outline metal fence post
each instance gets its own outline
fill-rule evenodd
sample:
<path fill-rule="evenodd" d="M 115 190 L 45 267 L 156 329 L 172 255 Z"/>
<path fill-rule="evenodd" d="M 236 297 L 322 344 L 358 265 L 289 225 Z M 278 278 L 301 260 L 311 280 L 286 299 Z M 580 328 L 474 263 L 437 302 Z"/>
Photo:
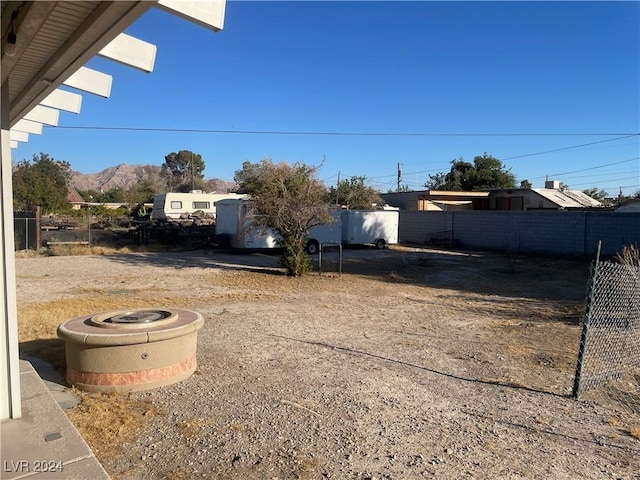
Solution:
<path fill-rule="evenodd" d="M 343 257 L 342 250 L 342 246 L 340 243 L 330 242 L 322 242 L 319 247 L 319 259 L 318 257 L 319 265 L 318 264 L 319 271 L 319 275 L 323 274 L 322 273 L 322 256 L 323 246 L 331 245 L 338 246 L 339 250 L 339 273 L 341 276 L 342 270 Z"/>
<path fill-rule="evenodd" d="M 572 394 L 573 398 L 578 399 L 580 394 L 582 376 L 583 374 L 584 362 L 586 351 L 586 347 L 591 319 L 597 280 L 598 269 L 599 265 L 602 241 L 598 240 L 596 248 L 596 254 L 592 271 L 592 275 L 589 283 L 589 287 L 587 303 L 585 311 L 585 317 L 581 336 L 580 345 Z"/>

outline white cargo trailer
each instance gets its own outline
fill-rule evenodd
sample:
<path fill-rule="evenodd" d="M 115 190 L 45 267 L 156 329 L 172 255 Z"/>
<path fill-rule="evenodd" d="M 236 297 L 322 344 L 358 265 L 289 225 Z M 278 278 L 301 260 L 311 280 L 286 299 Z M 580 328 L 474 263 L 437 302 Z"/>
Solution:
<path fill-rule="evenodd" d="M 201 211 L 215 218 L 216 214 L 216 206 L 218 202 L 224 199 L 239 199 L 246 198 L 246 195 L 231 193 L 222 194 L 214 193 L 192 192 L 186 193 L 171 192 L 160 194 L 154 196 L 151 218 L 153 220 L 178 219 L 187 214 L 191 214 L 197 211 Z"/>
<path fill-rule="evenodd" d="M 278 234 L 272 231 L 264 231 L 253 226 L 252 212 L 247 201 L 235 199 L 225 199 L 217 202 L 216 235 L 219 239 L 226 239 L 232 248 L 254 248 L 259 249 L 279 247 Z M 341 244 L 341 213 L 337 211 L 333 214 L 335 222 L 312 228 L 307 239 L 307 251 L 313 254 L 317 252 L 321 245 L 328 244 L 337 245 Z"/>
<path fill-rule="evenodd" d="M 325 246 L 332 246 L 341 245 L 342 239 L 342 227 L 341 210 L 333 210 L 331 213 L 334 221 L 314 227 L 310 230 L 307 239 L 306 249 L 309 254 L 316 254 L 319 250 Z"/>
<path fill-rule="evenodd" d="M 385 248 L 389 245 L 398 244 L 398 236 L 399 214 L 399 210 L 377 210 L 373 211 L 357 210 L 342 210 L 342 245 L 359 245 L 372 244 L 381 249 Z"/>
<path fill-rule="evenodd" d="M 220 239 L 226 238 L 230 247 L 235 248 L 253 248 L 257 249 L 276 248 L 278 245 L 278 239 L 276 233 L 269 231 L 265 232 L 260 229 L 253 226 L 253 220 L 249 205 L 246 201 L 239 199 L 225 199 L 217 202 L 216 227 L 216 236 Z"/>

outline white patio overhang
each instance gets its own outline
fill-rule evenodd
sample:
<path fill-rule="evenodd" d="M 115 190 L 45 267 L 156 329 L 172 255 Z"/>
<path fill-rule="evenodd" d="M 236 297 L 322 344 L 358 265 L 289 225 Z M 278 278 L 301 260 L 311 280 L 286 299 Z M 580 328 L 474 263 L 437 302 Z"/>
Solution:
<path fill-rule="evenodd" d="M 113 79 L 109 75 L 84 67 L 96 54 L 149 73 L 154 69 L 156 50 L 155 45 L 127 35 L 122 32 L 151 8 L 160 8 L 216 32 L 223 28 L 226 0 L 164 0 L 124 1 L 2 1 L 0 7 L 1 40 L 0 157 L 0 238 L 1 244 L 0 267 L 0 304 L 2 315 L 0 326 L 0 419 L 19 418 L 21 414 L 13 214 L 11 149 L 28 140 L 29 135 L 42 134 L 42 125 L 57 125 L 60 110 L 80 114 L 83 92 L 109 98 Z"/>

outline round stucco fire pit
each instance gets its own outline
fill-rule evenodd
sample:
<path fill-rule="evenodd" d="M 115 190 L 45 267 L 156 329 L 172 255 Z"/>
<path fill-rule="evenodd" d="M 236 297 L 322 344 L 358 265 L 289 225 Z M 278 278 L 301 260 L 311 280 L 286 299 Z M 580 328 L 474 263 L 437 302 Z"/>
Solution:
<path fill-rule="evenodd" d="M 84 316 L 69 320 L 59 325 L 57 332 L 59 337 L 65 341 L 67 380 L 71 385 L 86 391 L 140 391 L 174 383 L 189 377 L 196 369 L 197 330 L 203 325 L 203 318 L 198 312 L 180 309 L 144 309 L 140 310 L 118 310 Z"/>

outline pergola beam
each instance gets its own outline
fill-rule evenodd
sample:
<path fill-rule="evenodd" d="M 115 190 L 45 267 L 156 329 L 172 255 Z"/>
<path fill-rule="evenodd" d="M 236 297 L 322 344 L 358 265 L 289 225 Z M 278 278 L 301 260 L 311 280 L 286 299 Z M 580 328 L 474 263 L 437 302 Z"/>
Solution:
<path fill-rule="evenodd" d="M 82 96 L 78 94 L 59 89 L 56 89 L 41 102 L 42 105 L 77 114 L 80 113 L 82 102 Z"/>
<path fill-rule="evenodd" d="M 222 30 L 224 23 L 226 0 L 211 0 L 207 1 L 189 0 L 159 0 L 157 6 L 162 9 L 193 23 L 200 25 L 215 32 Z"/>
<path fill-rule="evenodd" d="M 157 50 L 156 46 L 126 34 L 122 33 L 99 52 L 99 55 L 112 60 L 140 70 L 146 73 L 152 72 L 154 67 Z"/>

